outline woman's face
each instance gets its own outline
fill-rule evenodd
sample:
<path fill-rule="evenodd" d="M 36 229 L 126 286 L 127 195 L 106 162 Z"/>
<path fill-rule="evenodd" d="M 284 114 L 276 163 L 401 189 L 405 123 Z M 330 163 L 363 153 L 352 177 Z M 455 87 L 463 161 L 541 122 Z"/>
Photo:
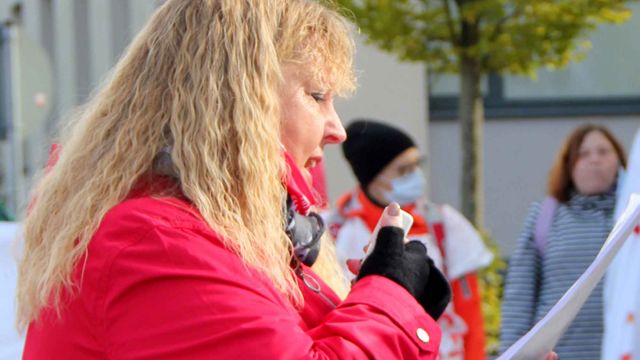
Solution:
<path fill-rule="evenodd" d="M 315 166 L 323 157 L 323 147 L 327 144 L 338 144 L 346 140 L 346 133 L 334 108 L 332 91 L 315 82 L 310 74 L 302 65 L 284 65 L 284 84 L 280 90 L 281 122 L 281 141 L 287 151 L 293 158 L 307 180 L 308 184 L 311 184 L 311 176 L 309 170 Z"/>
<path fill-rule="evenodd" d="M 389 201 L 385 197 L 385 193 L 392 190 L 392 180 L 409 174 L 419 168 L 423 158 L 417 147 L 410 147 L 398 155 L 381 170 L 370 183 L 367 187 L 367 191 L 378 203 L 386 205 Z"/>
<path fill-rule="evenodd" d="M 578 193 L 586 195 L 590 195 L 603 193 L 610 189 L 616 180 L 617 171 L 619 167 L 619 160 L 615 149 L 604 134 L 599 131 L 595 130 L 590 132 L 585 136 L 579 149 L 577 162 L 575 164 L 572 171 L 572 179 Z"/>

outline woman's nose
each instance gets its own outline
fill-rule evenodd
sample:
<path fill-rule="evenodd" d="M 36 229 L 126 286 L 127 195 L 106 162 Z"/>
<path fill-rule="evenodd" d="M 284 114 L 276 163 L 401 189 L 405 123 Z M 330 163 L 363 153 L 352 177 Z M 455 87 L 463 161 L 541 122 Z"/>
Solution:
<path fill-rule="evenodd" d="M 344 142 L 346 139 L 346 132 L 337 113 L 333 107 L 332 107 L 327 116 L 325 127 L 324 140 L 324 144 L 338 144 Z"/>

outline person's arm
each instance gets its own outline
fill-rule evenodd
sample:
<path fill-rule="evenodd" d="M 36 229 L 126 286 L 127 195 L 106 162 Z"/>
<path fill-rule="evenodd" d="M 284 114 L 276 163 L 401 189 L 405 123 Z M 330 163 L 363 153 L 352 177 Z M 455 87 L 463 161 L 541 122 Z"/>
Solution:
<path fill-rule="evenodd" d="M 465 360 L 478 360 L 485 359 L 485 349 L 486 339 L 484 331 L 484 322 L 481 305 L 482 303 L 478 286 L 477 274 L 471 273 L 452 281 L 453 301 L 455 311 L 464 321 L 468 329 L 464 337 Z"/>
<path fill-rule="evenodd" d="M 345 301 L 329 312 L 323 321 L 312 329 L 307 329 L 298 313 L 264 277 L 247 268 L 237 257 L 208 236 L 191 229 L 157 227 L 153 232 L 121 251 L 109 267 L 105 281 L 105 294 L 99 297 L 98 307 L 109 357 L 120 359 L 184 359 L 188 358 L 245 359 L 366 359 L 370 358 L 399 359 L 436 359 L 440 333 L 437 325 L 408 291 L 389 279 L 379 276 L 367 276 L 356 283 Z"/>
<path fill-rule="evenodd" d="M 538 253 L 533 240 L 534 227 L 539 211 L 539 202 L 531 206 L 522 232 L 517 242 L 516 247 L 510 259 L 505 283 L 501 314 L 500 353 L 504 351 L 527 332 L 534 324 L 534 319 L 537 307 L 541 272 L 541 259 Z"/>

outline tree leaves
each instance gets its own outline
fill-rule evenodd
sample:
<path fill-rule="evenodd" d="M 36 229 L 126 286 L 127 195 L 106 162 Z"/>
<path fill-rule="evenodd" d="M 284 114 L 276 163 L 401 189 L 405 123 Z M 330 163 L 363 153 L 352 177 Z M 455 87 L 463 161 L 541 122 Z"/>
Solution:
<path fill-rule="evenodd" d="M 396 54 L 401 60 L 425 62 L 430 65 L 430 70 L 437 73 L 458 73 L 460 56 L 471 57 L 479 63 L 483 74 L 491 72 L 532 75 L 538 67 L 559 68 L 583 57 L 587 48 L 582 45 L 599 23 L 622 23 L 631 16 L 631 12 L 625 5 L 638 0 L 412 0 L 336 0 L 354 13 L 354 20 L 370 42 L 389 52 Z M 473 27 L 472 38 L 464 38 L 469 25 Z"/>

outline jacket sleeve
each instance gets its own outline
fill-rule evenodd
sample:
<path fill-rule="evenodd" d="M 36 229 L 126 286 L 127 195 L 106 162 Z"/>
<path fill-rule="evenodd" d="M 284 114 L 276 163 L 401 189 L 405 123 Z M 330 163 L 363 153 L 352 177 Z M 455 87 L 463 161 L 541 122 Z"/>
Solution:
<path fill-rule="evenodd" d="M 541 259 L 535 246 L 533 235 L 540 208 L 540 203 L 534 203 L 530 208 L 522 231 L 510 260 L 506 278 L 501 313 L 500 352 L 502 353 L 529 330 L 534 324 L 539 292 L 541 269 Z"/>
<path fill-rule="evenodd" d="M 158 227 L 145 237 L 122 249 L 109 265 L 96 305 L 109 358 L 120 359 L 192 359 L 205 358 L 228 359 L 401 359 L 436 359 L 441 334 L 434 320 L 429 317 L 411 295 L 397 284 L 383 277 L 371 276 L 356 283 L 345 301 L 329 312 L 317 326 L 308 329 L 297 312 L 265 278 L 242 263 L 238 257 L 193 229 L 165 228 Z"/>

